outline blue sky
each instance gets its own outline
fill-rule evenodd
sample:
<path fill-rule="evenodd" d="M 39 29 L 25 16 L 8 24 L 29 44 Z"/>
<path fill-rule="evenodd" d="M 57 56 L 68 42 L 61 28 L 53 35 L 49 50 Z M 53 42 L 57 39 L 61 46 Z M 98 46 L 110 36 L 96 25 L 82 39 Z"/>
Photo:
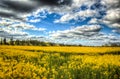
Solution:
<path fill-rule="evenodd" d="M 0 37 L 4 37 L 9 38 L 12 36 L 15 39 L 23 39 L 21 40 L 29 39 L 33 39 L 43 41 L 53 42 L 57 43 L 72 44 L 94 45 L 102 45 L 110 42 L 114 42 L 118 43 L 120 39 L 120 7 L 119 5 L 120 1 L 118 0 L 109 0 L 111 1 L 105 0 L 53 0 L 49 3 L 48 0 L 35 0 L 37 1 L 25 0 L 21 1 L 19 0 L 15 1 L 11 0 L 7 1 L 8 0 L 1 0 L 0 3 Z"/>

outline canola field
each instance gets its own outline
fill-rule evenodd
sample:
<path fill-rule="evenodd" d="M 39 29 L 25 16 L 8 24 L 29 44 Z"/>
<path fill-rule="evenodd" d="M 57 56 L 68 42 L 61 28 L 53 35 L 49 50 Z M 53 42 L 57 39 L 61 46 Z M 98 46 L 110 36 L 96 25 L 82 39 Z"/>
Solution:
<path fill-rule="evenodd" d="M 58 47 L 48 47 L 30 46 L 0 46 L 0 79 L 120 79 L 120 47 Z"/>

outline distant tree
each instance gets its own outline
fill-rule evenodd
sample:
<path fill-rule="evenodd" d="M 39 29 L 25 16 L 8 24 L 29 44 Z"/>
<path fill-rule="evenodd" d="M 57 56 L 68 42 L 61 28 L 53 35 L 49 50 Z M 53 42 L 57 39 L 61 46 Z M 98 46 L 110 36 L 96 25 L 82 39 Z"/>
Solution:
<path fill-rule="evenodd" d="M 4 38 L 3 43 L 5 45 L 7 45 L 6 38 Z"/>
<path fill-rule="evenodd" d="M 120 46 L 120 43 L 110 43 L 110 46 L 116 47 Z"/>
<path fill-rule="evenodd" d="M 4 44 L 3 43 L 3 41 L 1 37 L 0 45 Z"/>
<path fill-rule="evenodd" d="M 20 40 L 18 39 L 14 41 L 13 38 L 14 37 L 10 38 L 10 42 L 8 43 L 6 40 L 6 38 L 2 39 L 2 37 L 0 43 L 2 46 L 2 44 L 5 45 L 23 45 L 24 47 L 24 45 L 37 46 L 83 46 L 81 45 L 76 45 L 62 44 L 50 42 L 46 42 L 35 40 Z"/>
<path fill-rule="evenodd" d="M 20 41 L 18 39 L 15 41 L 15 45 L 20 45 Z"/>
<path fill-rule="evenodd" d="M 119 47 L 120 45 L 119 41 L 118 43 L 114 43 L 110 42 L 108 43 L 103 45 L 104 47 L 108 46 L 111 47 L 109 46 L 114 47 Z"/>
<path fill-rule="evenodd" d="M 13 37 L 11 37 L 10 41 L 10 45 L 14 45 Z"/>

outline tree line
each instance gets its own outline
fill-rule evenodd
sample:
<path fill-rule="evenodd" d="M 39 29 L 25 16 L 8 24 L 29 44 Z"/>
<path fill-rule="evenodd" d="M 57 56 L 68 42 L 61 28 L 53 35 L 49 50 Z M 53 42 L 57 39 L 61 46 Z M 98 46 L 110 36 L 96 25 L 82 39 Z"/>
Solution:
<path fill-rule="evenodd" d="M 18 40 L 20 39 L 13 40 L 13 38 L 10 38 L 9 42 L 6 38 L 1 38 L 0 43 L 0 45 L 15 45 L 28 46 L 85 46 L 80 44 L 81 45 L 75 45 L 61 44 L 49 42 L 44 42 L 36 40 Z M 114 47 L 120 47 L 120 43 L 119 42 L 117 43 L 113 43 L 109 42 L 109 43 L 102 45 L 102 47 L 111 47 L 109 46 Z"/>
<path fill-rule="evenodd" d="M 77 46 L 75 45 L 71 45 L 61 44 L 49 42 L 44 42 L 36 40 L 18 40 L 20 39 L 13 40 L 13 38 L 10 38 L 9 42 L 6 38 L 1 38 L 0 43 L 0 45 L 15 45 L 28 46 Z M 81 46 L 80 44 L 79 46 Z"/>

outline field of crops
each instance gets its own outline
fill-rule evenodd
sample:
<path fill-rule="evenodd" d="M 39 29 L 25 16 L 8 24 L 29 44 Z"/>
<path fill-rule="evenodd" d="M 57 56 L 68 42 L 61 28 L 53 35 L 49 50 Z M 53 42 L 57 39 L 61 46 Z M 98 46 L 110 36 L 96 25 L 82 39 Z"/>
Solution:
<path fill-rule="evenodd" d="M 47 47 L 29 46 L 0 46 L 0 79 L 120 79 L 120 47 Z"/>

